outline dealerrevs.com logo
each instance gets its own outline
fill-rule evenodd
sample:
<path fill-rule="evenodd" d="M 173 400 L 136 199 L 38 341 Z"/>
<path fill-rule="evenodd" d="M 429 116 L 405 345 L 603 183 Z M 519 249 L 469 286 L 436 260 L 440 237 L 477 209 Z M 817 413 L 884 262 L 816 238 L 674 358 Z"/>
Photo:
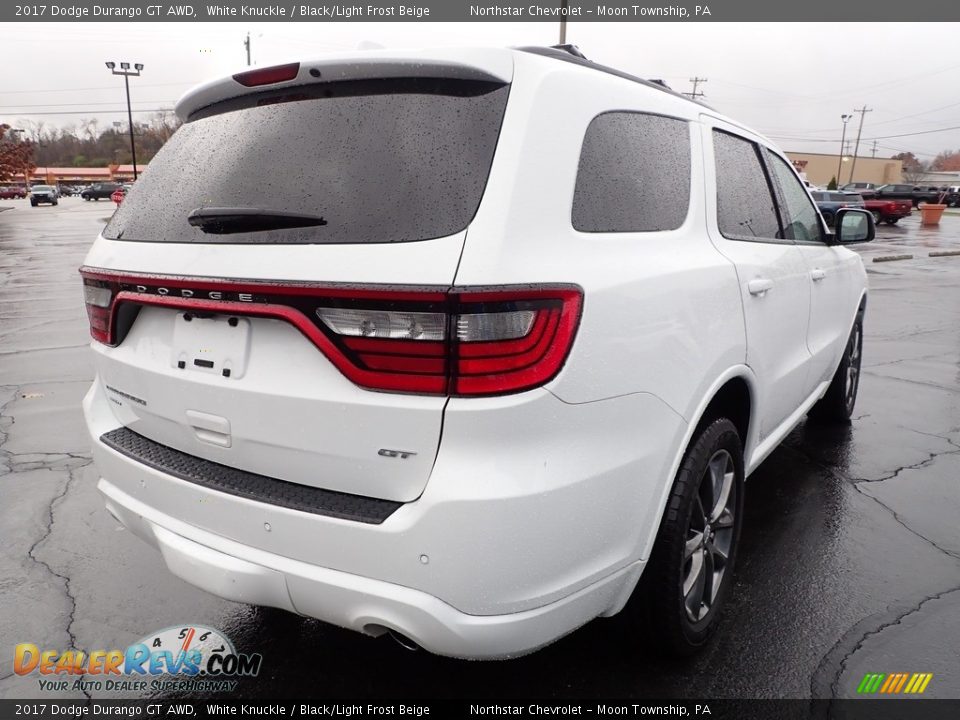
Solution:
<path fill-rule="evenodd" d="M 148 635 L 124 649 L 100 649 L 87 652 L 75 649 L 42 649 L 33 643 L 20 643 L 15 647 L 14 672 L 18 675 L 39 675 L 38 682 L 41 690 L 62 692 L 67 690 L 132 692 L 184 690 L 189 691 L 232 691 L 237 683 L 236 678 L 257 676 L 263 657 L 258 653 L 251 654 L 237 653 L 231 641 L 219 630 L 199 625 L 184 625 L 165 629 Z"/>
<path fill-rule="evenodd" d="M 933 677 L 933 673 L 867 673 L 858 686 L 857 694 L 923 694 Z"/>

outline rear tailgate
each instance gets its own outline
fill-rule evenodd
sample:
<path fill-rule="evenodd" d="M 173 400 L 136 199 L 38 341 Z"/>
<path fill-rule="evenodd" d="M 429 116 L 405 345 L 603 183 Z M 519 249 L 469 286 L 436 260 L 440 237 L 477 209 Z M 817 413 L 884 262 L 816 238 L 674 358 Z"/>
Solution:
<path fill-rule="evenodd" d="M 96 292 L 120 293 L 133 312 L 116 314 L 115 347 L 95 341 L 98 373 L 119 423 L 162 445 L 227 466 L 314 487 L 398 501 L 415 500 L 427 483 L 438 446 L 446 396 L 371 391 L 350 381 L 313 336 L 317 297 L 412 290 L 444 292 L 453 282 L 468 225 L 480 203 L 496 144 L 509 86 L 496 78 L 457 79 L 455 68 L 439 78 L 397 76 L 376 80 L 366 64 L 362 80 L 300 86 L 294 95 L 258 94 L 229 100 L 222 112 L 210 107 L 178 131 L 157 156 L 95 244 L 85 263 L 92 325 L 96 324 Z M 198 214 L 232 213 L 230 223 L 197 221 Z"/>

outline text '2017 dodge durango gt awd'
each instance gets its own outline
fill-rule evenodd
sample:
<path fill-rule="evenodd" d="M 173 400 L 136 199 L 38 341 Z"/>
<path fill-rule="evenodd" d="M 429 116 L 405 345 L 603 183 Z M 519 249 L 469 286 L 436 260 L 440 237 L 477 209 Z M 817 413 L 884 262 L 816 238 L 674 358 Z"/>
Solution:
<path fill-rule="evenodd" d="M 674 653 L 692 653 L 708 641 L 730 588 L 741 526 L 745 479 L 808 412 L 832 421 L 849 419 L 857 393 L 866 284 L 861 259 L 843 245 L 873 238 L 874 220 L 862 210 L 841 209 L 830 232 L 788 160 L 762 136 L 663 87 L 592 63 L 560 48 L 367 52 L 248 71 L 191 90 L 176 107 L 183 122 L 94 243 L 81 270 L 98 374 L 83 404 L 107 508 L 124 526 L 159 549 L 170 572 L 220 597 L 296 612 L 372 635 L 396 633 L 438 654 L 476 658 L 506 657 L 532 651 L 598 617 L 637 607 L 652 641 Z"/>

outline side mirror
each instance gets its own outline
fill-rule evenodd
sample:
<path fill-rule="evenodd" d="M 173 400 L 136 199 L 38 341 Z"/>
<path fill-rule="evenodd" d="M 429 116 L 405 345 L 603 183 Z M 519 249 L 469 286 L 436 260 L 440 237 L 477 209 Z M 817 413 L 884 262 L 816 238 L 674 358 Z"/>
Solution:
<path fill-rule="evenodd" d="M 868 210 L 855 208 L 842 208 L 837 211 L 834 225 L 835 231 L 833 235 L 831 244 L 848 244 L 869 242 L 874 239 L 876 232 L 874 217 Z"/>

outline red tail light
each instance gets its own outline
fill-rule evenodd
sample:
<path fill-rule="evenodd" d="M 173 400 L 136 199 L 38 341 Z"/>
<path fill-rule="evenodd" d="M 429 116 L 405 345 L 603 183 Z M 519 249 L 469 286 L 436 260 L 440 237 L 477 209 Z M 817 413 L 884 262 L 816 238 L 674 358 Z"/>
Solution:
<path fill-rule="evenodd" d="M 572 346 L 580 315 L 583 292 L 576 286 L 560 285 L 469 289 L 351 287 L 300 283 L 267 283 L 117 274 L 81 267 L 91 334 L 95 340 L 111 346 L 121 343 L 140 306 L 156 305 L 209 314 L 249 315 L 282 319 L 299 328 L 353 383 L 372 390 L 464 396 L 491 395 L 517 392 L 545 384 L 559 372 Z"/>

